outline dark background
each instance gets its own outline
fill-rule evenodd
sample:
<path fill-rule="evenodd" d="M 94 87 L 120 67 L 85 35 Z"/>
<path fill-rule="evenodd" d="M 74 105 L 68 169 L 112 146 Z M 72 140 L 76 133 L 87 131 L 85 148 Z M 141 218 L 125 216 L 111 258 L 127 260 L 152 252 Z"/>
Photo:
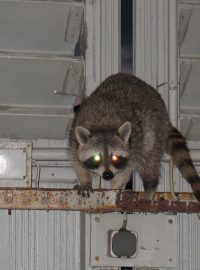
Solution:
<path fill-rule="evenodd" d="M 133 73 L 133 0 L 121 0 L 121 71 L 124 72 Z"/>

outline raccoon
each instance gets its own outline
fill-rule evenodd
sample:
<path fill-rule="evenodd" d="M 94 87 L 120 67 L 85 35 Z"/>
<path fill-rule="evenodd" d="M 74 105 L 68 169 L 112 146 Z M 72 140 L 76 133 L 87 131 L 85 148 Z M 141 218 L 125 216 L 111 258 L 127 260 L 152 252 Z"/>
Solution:
<path fill-rule="evenodd" d="M 134 170 L 138 172 L 143 182 L 145 200 L 152 200 L 159 182 L 159 177 L 161 160 L 165 152 L 172 156 L 173 163 L 177 166 L 183 176 L 191 186 L 197 199 L 200 200 L 200 178 L 197 173 L 192 162 L 185 139 L 182 135 L 170 122 L 165 105 L 159 93 L 153 88 L 145 82 L 134 76 L 126 74 L 119 73 L 109 77 L 81 104 L 80 109 L 76 114 L 71 127 L 70 134 L 70 141 L 74 162 L 74 168 L 77 174 L 80 184 L 75 187 L 82 196 L 88 196 L 92 190 L 92 178 L 95 173 L 107 181 L 111 181 L 111 189 L 122 189 L 129 180 Z"/>

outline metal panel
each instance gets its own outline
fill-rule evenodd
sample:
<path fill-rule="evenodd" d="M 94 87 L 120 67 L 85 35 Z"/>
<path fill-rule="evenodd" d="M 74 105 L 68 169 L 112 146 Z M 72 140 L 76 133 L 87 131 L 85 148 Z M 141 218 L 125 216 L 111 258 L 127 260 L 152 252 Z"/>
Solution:
<path fill-rule="evenodd" d="M 200 116 L 200 109 L 199 105 L 200 95 L 199 91 L 200 79 L 200 75 L 199 77 L 200 71 L 200 62 L 198 61 L 189 61 L 185 62 L 181 62 L 180 65 L 180 94 L 181 92 L 180 105 L 181 113 L 186 114 L 199 114 Z"/>
<path fill-rule="evenodd" d="M 180 129 L 186 137 L 190 140 L 199 140 L 200 136 L 200 110 L 199 105 L 200 95 L 199 91 L 200 77 L 199 78 L 200 70 L 200 61 L 181 61 L 180 66 L 180 111 L 181 115 L 180 122 Z"/>
<path fill-rule="evenodd" d="M 16 179 L 20 179 L 20 180 L 26 177 L 26 154 L 24 150 L 0 150 L 0 178 L 7 179 L 11 179 L 15 178 Z"/>
<path fill-rule="evenodd" d="M 197 215 L 192 215 L 180 214 L 178 217 L 179 228 L 181 228 L 181 229 L 178 233 L 178 238 L 179 250 L 178 261 L 179 261 L 178 265 L 177 270 L 195 270 L 199 269 L 200 261 L 199 238 L 200 240 L 200 224 L 199 219 Z"/>
<path fill-rule="evenodd" d="M 199 269 L 200 262 L 199 257 L 200 259 L 200 251 L 198 247 L 199 245 L 200 233 L 199 235 L 200 229 L 199 215 L 192 214 L 190 215 L 182 214 L 178 214 L 178 228 L 179 226 L 178 233 L 178 253 L 177 270 L 194 270 Z M 191 188 L 187 183 L 181 176 L 177 169 L 176 171 L 175 169 L 174 176 L 176 180 L 174 184 L 175 191 L 179 190 L 180 191 L 184 191 L 186 192 L 191 191 Z M 200 167 L 196 166 L 197 171 L 200 172 Z"/>
<path fill-rule="evenodd" d="M 127 229 L 136 232 L 138 236 L 138 241 L 137 254 L 135 258 L 125 258 L 127 259 L 113 258 L 108 256 L 108 230 L 117 230 L 121 228 L 123 219 L 123 216 L 119 214 L 105 214 L 103 215 L 92 215 L 91 218 L 92 222 L 91 255 L 91 264 L 94 266 L 129 266 L 146 267 L 144 266 L 153 267 L 163 267 L 174 268 L 176 265 L 176 245 L 177 223 L 176 216 L 166 215 L 128 215 L 128 224 Z"/>
<path fill-rule="evenodd" d="M 89 0 L 86 0 L 86 11 L 87 33 L 87 39 L 86 62 L 87 67 L 86 70 L 86 92 L 88 96 L 93 90 L 107 77 L 112 74 L 117 73 L 120 69 L 120 9 L 119 11 L 120 4 L 120 0 L 97 0 L 93 1 Z"/>
<path fill-rule="evenodd" d="M 58 1 L 6 1 L 0 0 L 0 16 L 1 20 L 0 35 L 1 36 L 0 51 L 31 52 L 62 54 L 74 55 L 75 46 L 78 40 L 83 24 L 83 16 L 84 6 L 80 3 L 70 3 Z"/>
<path fill-rule="evenodd" d="M 1 88 L 0 97 L 1 111 L 12 113 L 30 113 L 30 111 L 38 113 L 47 113 L 66 114 L 72 112 L 74 102 L 74 97 L 70 96 L 55 94 L 54 91 L 60 92 L 64 94 L 72 94 L 72 89 L 74 90 L 73 94 L 81 93 L 84 73 L 83 70 L 83 63 L 82 58 L 59 58 L 53 57 L 47 58 L 44 56 L 38 57 L 24 56 L 26 57 L 8 56 L 1 55 L 0 60 L 0 83 L 1 81 L 0 90 Z"/>
<path fill-rule="evenodd" d="M 184 136 L 189 140 L 195 141 L 199 141 L 200 135 L 200 116 L 187 116 L 182 115 L 180 118 L 180 129 Z"/>
<path fill-rule="evenodd" d="M 200 4 L 200 0 L 180 0 L 180 3 L 183 4 Z"/>
<path fill-rule="evenodd" d="M 79 223 L 79 213 L 75 212 L 71 213 L 54 211 L 55 212 L 45 212 L 37 211 L 33 212 L 27 211 L 12 211 L 10 216 L 7 210 L 0 210 L 0 216 L 1 238 L 0 244 L 1 260 L 1 269 L 12 270 L 24 270 L 28 269 L 33 270 L 56 270 L 54 269 L 64 270 L 69 269 L 80 270 L 79 231 L 79 226 L 76 225 Z"/>
<path fill-rule="evenodd" d="M 185 30 L 184 38 L 180 47 L 180 53 L 181 57 L 198 57 L 200 54 L 200 33 L 199 29 L 200 19 L 200 8 L 196 7 L 190 9 L 191 15 L 187 16 L 188 11 L 186 10 L 188 9 L 181 9 L 180 12 L 180 17 L 181 19 L 180 24 L 182 20 L 187 26 Z M 183 21 L 186 20 L 186 22 Z"/>
<path fill-rule="evenodd" d="M 68 134 L 69 127 L 71 123 L 71 116 L 62 115 L 40 114 L 18 114 L 0 113 L 0 124 L 2 128 L 0 131 L 0 136 L 4 138 L 21 139 L 27 139 L 48 138 L 52 139 L 55 138 L 66 138 Z"/>
<path fill-rule="evenodd" d="M 2 142 L 1 140 L 0 147 L 0 187 L 31 187 L 31 157 L 32 143 L 30 142 Z"/>
<path fill-rule="evenodd" d="M 168 106 L 168 37 L 168 1 L 162 0 L 152 0 L 148 1 L 144 0 L 136 0 L 136 27 L 135 31 L 136 35 L 135 54 L 136 58 L 135 69 L 135 75 L 139 77 L 157 89 L 162 96 L 167 106 Z M 160 191 L 169 191 L 169 176 L 168 178 L 169 167 L 167 163 L 163 163 L 161 168 L 161 172 L 160 183 L 158 189 Z M 139 191 L 143 191 L 143 185 L 141 180 L 136 173 L 134 176 L 134 189 Z"/>
<path fill-rule="evenodd" d="M 84 83 L 84 67 L 82 57 L 77 59 L 52 57 L 47 58 L 44 56 L 38 57 L 6 56 L 1 55 L 0 60 L 0 80 L 1 84 L 0 99 L 0 122 L 1 126 L 0 137 L 7 137 L 28 139 L 41 138 L 66 138 L 66 134 L 71 118 L 69 114 L 73 114 L 73 107 L 76 103 L 77 98 L 71 95 L 81 95 Z"/>
<path fill-rule="evenodd" d="M 81 269 L 80 262 L 80 212 L 75 212 L 71 213 L 67 212 L 53 211 L 18 211 L 12 210 L 10 215 L 8 215 L 8 211 L 0 210 L 1 241 L 0 246 L 0 250 L 3 257 L 1 261 L 1 265 L 2 269 L 11 270 L 24 270 L 28 269 L 33 270 L 63 270 L 70 269 L 79 270 Z M 62 182 L 56 183 L 46 183 L 45 187 L 54 188 L 57 186 L 62 187 L 66 186 Z"/>
<path fill-rule="evenodd" d="M 143 0 L 136 0 L 136 27 L 135 32 L 136 38 L 135 51 L 136 51 L 135 55 L 136 59 L 135 67 L 135 75 L 147 82 L 154 87 L 157 88 L 159 92 L 162 96 L 168 106 L 168 1 L 162 0 L 153 0 L 149 1 Z"/>

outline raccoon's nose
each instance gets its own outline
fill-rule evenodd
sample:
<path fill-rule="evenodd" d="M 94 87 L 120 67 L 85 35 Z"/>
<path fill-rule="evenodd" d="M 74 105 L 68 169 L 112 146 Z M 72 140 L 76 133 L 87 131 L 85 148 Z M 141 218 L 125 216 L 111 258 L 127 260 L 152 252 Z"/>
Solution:
<path fill-rule="evenodd" d="M 104 180 L 111 180 L 114 176 L 114 175 L 109 169 L 108 171 L 104 171 L 103 176 Z"/>

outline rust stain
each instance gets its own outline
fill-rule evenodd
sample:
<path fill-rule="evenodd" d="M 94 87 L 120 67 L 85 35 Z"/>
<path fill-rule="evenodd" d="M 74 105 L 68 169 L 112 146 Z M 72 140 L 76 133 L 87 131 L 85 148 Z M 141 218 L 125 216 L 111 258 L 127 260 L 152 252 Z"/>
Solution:
<path fill-rule="evenodd" d="M 138 193 L 134 194 L 133 192 L 129 191 L 125 191 L 120 193 L 119 193 L 117 197 L 116 204 L 117 206 L 127 212 L 147 212 L 156 213 L 161 212 L 176 213 L 180 212 L 189 213 L 199 213 L 200 211 L 200 202 L 196 201 L 192 193 L 176 193 L 177 200 L 173 200 L 171 193 L 156 193 L 156 194 L 153 201 L 148 201 L 142 200 L 143 193 Z"/>
<path fill-rule="evenodd" d="M 8 209 L 53 210 L 78 211 L 86 211 L 92 213 L 122 212 L 127 212 L 131 213 L 136 212 L 149 212 L 154 213 L 165 212 L 176 213 L 180 212 L 189 213 L 200 213 L 200 202 L 196 201 L 192 193 L 176 193 L 177 200 L 174 201 L 171 193 L 156 193 L 154 201 L 144 201 L 142 192 L 111 190 L 95 190 L 93 194 L 91 194 L 90 198 L 83 198 L 79 196 L 76 191 L 67 189 L 51 189 L 11 188 L 0 188 L 0 209 Z"/>

